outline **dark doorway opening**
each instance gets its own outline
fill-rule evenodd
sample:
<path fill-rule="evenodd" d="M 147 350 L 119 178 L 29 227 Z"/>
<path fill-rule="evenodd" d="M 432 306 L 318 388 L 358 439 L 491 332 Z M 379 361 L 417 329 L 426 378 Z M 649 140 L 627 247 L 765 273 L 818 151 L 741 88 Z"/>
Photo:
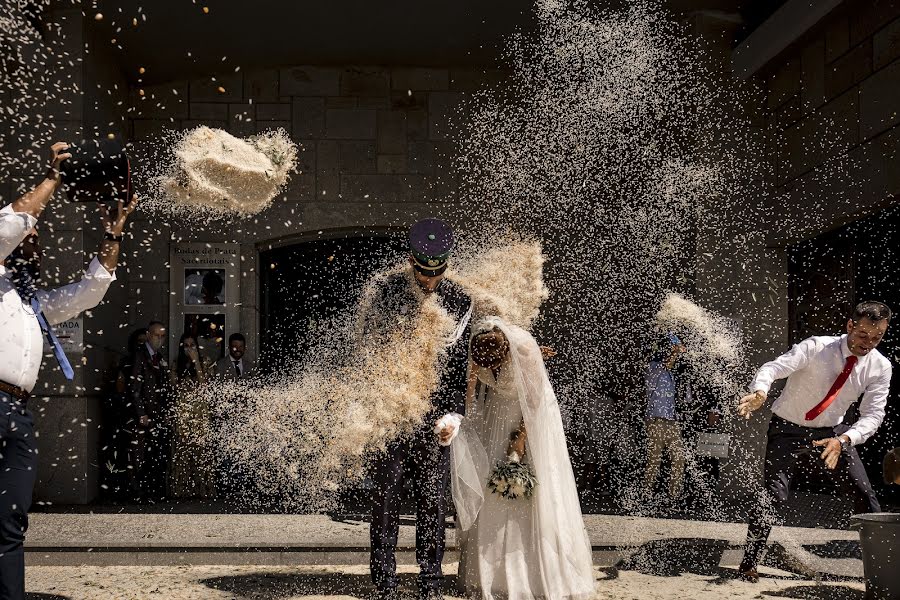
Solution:
<path fill-rule="evenodd" d="M 894 206 L 868 217 L 789 248 L 790 323 L 793 343 L 814 335 L 835 335 L 845 332 L 848 315 L 856 303 L 865 300 L 875 300 L 887 303 L 896 314 L 900 307 L 900 206 Z M 883 505 L 900 506 L 900 486 L 884 484 L 882 474 L 882 461 L 886 451 L 900 445 L 900 381 L 896 371 L 900 350 L 900 321 L 896 316 L 878 350 L 891 360 L 895 370 L 883 424 L 873 437 L 858 448 L 870 478 Z M 858 417 L 852 407 L 844 421 L 852 423 Z"/>
<path fill-rule="evenodd" d="M 366 281 L 376 272 L 403 260 L 406 248 L 405 237 L 400 233 L 385 232 L 376 234 L 318 239 L 268 250 L 261 253 L 261 292 L 260 369 L 264 372 L 277 372 L 286 364 L 303 364 L 323 324 L 343 314 L 355 304 Z"/>

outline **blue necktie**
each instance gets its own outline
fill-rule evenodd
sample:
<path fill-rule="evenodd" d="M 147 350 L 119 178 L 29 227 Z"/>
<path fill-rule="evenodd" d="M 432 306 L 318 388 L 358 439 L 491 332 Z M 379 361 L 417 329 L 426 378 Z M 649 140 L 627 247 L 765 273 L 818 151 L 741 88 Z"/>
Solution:
<path fill-rule="evenodd" d="M 74 380 L 74 371 L 63 350 L 62 346 L 54 333 L 42 311 L 38 299 L 32 295 L 30 303 L 35 315 L 37 318 L 40 326 L 52 348 L 57 361 L 67 380 Z"/>

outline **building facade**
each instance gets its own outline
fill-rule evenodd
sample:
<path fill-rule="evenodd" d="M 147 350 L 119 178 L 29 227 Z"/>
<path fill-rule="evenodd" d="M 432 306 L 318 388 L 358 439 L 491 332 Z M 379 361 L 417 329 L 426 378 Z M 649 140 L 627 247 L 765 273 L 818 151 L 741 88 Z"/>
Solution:
<path fill-rule="evenodd" d="M 313 29 L 342 21 L 324 9 L 297 27 L 295 48 L 283 40 L 291 27 L 271 26 L 281 45 L 254 49 L 236 42 L 231 50 L 252 57 L 235 71 L 236 57 L 202 61 L 186 54 L 189 29 L 176 21 L 203 17 L 171 14 L 159 28 L 173 27 L 171 48 L 148 48 L 76 5 L 61 2 L 44 14 L 44 22 L 57 24 L 72 58 L 58 68 L 84 92 L 49 116 L 57 125 L 57 136 L 84 137 L 113 133 L 132 141 L 139 156 L 158 136 L 203 124 L 243 136 L 276 127 L 285 128 L 302 148 L 298 172 L 271 208 L 250 220 L 196 230 L 190 223 L 144 211 L 136 214 L 117 279 L 104 303 L 82 318 L 83 344 L 74 385 L 64 384 L 49 360 L 41 372 L 35 405 L 42 449 L 37 500 L 63 504 L 91 502 L 99 493 L 98 427 L 104 379 L 122 355 L 129 330 L 156 319 L 168 322 L 170 351 L 175 348 L 187 314 L 227 313 L 226 330 L 245 333 L 252 358 L 266 339 L 264 305 L 272 258 L 340 240 L 362 248 L 365 238 L 388 236 L 416 218 L 442 213 L 446 204 L 456 202 L 459 185 L 449 168 L 454 150 L 447 134 L 454 119 L 465 119 L 465 99 L 485 88 L 504 89 L 510 76 L 499 56 L 483 50 L 517 27 L 528 28 L 528 15 L 508 2 L 481 14 L 467 2 L 444 15 L 407 15 L 407 19 L 430 18 L 428 32 L 400 24 L 402 15 L 360 17 L 383 25 L 381 35 L 335 28 L 316 34 Z M 746 11 L 739 2 L 680 2 L 675 7 L 704 41 L 725 85 L 739 80 L 750 89 L 744 107 L 769 175 L 754 182 L 754 197 L 725 199 L 735 209 L 755 216 L 727 226 L 698 228 L 695 294 L 701 303 L 740 322 L 752 363 L 757 364 L 785 350 L 800 334 L 840 327 L 842 312 L 811 316 L 804 306 L 847 306 L 862 293 L 840 259 L 822 267 L 826 280 L 844 281 L 833 289 L 810 283 L 812 268 L 801 257 L 818 238 L 893 206 L 900 190 L 900 95 L 900 3 L 876 0 L 860 3 L 828 1 L 809 11 L 807 1 L 774 2 L 748 30 Z M 48 255 L 50 277 L 63 281 L 79 271 L 100 238 L 93 212 L 57 199 L 45 221 L 53 243 L 68 250 Z M 217 270 L 222 265 L 226 309 L 191 309 L 182 289 L 191 269 Z M 765 441 L 763 420 L 735 424 L 735 432 L 758 462 Z M 241 17 L 225 15 L 219 32 L 206 32 L 196 43 L 219 53 L 222 38 L 233 38 Z M 0 182 L 4 204 L 18 192 L 29 174 L 24 167 L 18 178 Z M 740 489 L 726 465 L 723 487 L 738 494 Z M 897 277 L 897 266 L 885 263 L 883 278 Z M 866 296 L 881 294 L 881 287 L 868 286 Z"/>

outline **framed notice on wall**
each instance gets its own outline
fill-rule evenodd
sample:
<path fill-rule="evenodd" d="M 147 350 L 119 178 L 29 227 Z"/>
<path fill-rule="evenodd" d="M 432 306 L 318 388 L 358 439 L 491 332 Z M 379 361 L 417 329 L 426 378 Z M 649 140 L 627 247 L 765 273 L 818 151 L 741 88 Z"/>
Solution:
<path fill-rule="evenodd" d="M 79 354 L 84 351 L 83 332 L 83 315 L 51 326 L 66 354 Z M 44 353 L 53 352 L 45 336 L 44 341 Z"/>
<path fill-rule="evenodd" d="M 240 291 L 240 264 L 239 245 L 226 243 L 175 243 L 170 245 L 170 271 L 171 293 L 169 329 L 169 352 L 171 364 L 175 364 L 180 336 L 186 333 L 195 339 L 204 358 L 213 364 L 225 355 L 228 335 L 240 331 L 239 313 Z"/>

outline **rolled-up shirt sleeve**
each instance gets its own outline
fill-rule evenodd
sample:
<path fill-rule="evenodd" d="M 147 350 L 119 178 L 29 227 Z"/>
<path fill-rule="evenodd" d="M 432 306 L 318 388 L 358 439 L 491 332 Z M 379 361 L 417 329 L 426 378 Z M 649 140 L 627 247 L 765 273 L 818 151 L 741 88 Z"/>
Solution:
<path fill-rule="evenodd" d="M 815 351 L 816 346 L 814 338 L 809 338 L 794 346 L 791 350 L 775 359 L 764 364 L 758 371 L 751 385 L 751 392 L 760 391 L 767 395 L 774 381 L 790 376 L 795 371 L 805 368 Z"/>
<path fill-rule="evenodd" d="M 29 214 L 13 212 L 12 205 L 8 205 L 0 209 L 0 252 L 1 260 L 5 260 L 14 249 L 19 245 L 26 235 L 37 224 L 37 219 Z"/>
<path fill-rule="evenodd" d="M 80 281 L 52 290 L 40 290 L 37 297 L 40 302 L 42 311 L 50 324 L 56 324 L 72 318 L 85 310 L 93 308 L 101 301 L 115 277 L 115 272 L 111 273 L 105 269 L 95 256 Z"/>
<path fill-rule="evenodd" d="M 864 392 L 859 408 L 859 418 L 845 434 L 849 437 L 851 442 L 854 446 L 862 443 L 869 439 L 880 426 L 885 416 L 886 404 L 890 389 L 890 384 L 892 369 L 889 365 L 885 371 L 875 381 L 869 384 Z"/>

